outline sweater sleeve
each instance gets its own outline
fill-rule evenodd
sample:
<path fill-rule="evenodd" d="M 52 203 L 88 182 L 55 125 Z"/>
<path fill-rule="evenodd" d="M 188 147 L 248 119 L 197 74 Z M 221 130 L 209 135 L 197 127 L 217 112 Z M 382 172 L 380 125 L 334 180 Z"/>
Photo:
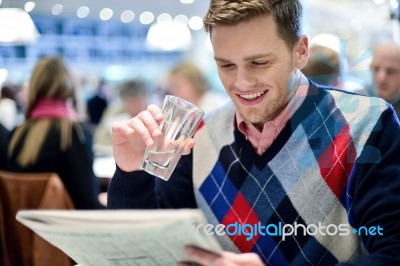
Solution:
<path fill-rule="evenodd" d="M 390 265 L 400 265 L 400 155 L 400 128 L 398 120 L 394 113 L 393 109 L 390 108 L 383 113 L 379 122 L 370 136 L 361 155 L 357 160 L 352 187 L 350 192 L 352 197 L 351 204 L 350 222 L 356 229 L 362 226 L 366 228 L 375 227 L 375 228 L 382 227 L 381 234 L 377 232 L 369 234 L 363 234 L 362 241 L 369 255 L 356 260 L 353 265 L 371 266 Z M 351 265 L 349 264 L 339 264 L 342 265 Z"/>
<path fill-rule="evenodd" d="M 113 177 L 108 188 L 108 208 L 113 209 L 143 209 L 166 208 L 195 208 L 196 206 L 193 189 L 192 176 L 192 155 L 182 156 L 170 179 L 167 181 L 155 177 L 143 171 L 129 172 L 125 172 L 117 167 Z"/>

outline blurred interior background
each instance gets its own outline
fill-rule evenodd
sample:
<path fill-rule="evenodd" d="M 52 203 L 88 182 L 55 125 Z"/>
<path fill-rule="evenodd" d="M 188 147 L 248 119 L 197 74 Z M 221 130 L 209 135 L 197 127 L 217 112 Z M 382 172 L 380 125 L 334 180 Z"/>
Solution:
<path fill-rule="evenodd" d="M 216 90 L 223 90 L 218 80 L 208 37 L 202 26 L 202 18 L 209 4 L 208 0 L 63 0 L 0 0 L 0 84 L 5 83 L 21 84 L 27 82 L 32 67 L 39 57 L 50 54 L 57 54 L 62 56 L 76 75 L 77 80 L 81 86 L 83 97 L 92 92 L 99 80 L 105 80 L 110 83 L 116 83 L 139 76 L 149 81 L 154 87 L 161 86 L 163 77 L 168 69 L 177 62 L 187 58 L 194 60 L 204 71 Z M 309 35 L 311 41 L 321 43 L 339 51 L 341 56 L 347 59 L 344 74 L 346 79 L 353 80 L 368 88 L 370 82 L 369 63 L 372 45 L 380 36 L 392 35 L 397 39 L 398 29 L 398 0 L 303 0 L 304 12 L 304 33 Z"/>

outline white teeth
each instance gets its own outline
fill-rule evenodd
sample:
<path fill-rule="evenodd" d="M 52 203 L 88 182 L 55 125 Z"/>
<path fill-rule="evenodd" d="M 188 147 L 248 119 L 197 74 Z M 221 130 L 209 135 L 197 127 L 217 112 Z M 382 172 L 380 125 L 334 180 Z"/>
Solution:
<path fill-rule="evenodd" d="M 260 91 L 262 92 L 259 92 L 251 94 L 243 94 L 239 96 L 241 97 L 248 100 L 253 100 L 259 97 L 265 93 L 265 91 Z"/>

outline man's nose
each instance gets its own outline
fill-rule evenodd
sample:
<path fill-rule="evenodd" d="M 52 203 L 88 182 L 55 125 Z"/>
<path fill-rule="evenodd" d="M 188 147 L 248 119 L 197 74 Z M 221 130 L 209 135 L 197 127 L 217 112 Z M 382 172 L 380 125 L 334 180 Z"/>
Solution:
<path fill-rule="evenodd" d="M 250 72 L 245 69 L 238 69 L 237 72 L 235 86 L 240 90 L 246 90 L 255 85 L 256 83 L 256 79 Z"/>
<path fill-rule="evenodd" d="M 385 80 L 387 77 L 386 71 L 382 70 L 379 70 L 375 71 L 375 79 L 378 83 L 379 82 L 385 81 Z"/>

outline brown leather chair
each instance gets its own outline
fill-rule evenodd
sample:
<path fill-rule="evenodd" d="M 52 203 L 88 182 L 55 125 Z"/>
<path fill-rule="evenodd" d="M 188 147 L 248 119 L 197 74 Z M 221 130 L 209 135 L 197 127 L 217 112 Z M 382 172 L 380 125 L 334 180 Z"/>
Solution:
<path fill-rule="evenodd" d="M 75 209 L 69 195 L 58 175 L 54 173 L 16 173 L 0 171 L 0 236 L 1 242 L 0 261 L 0 265 L 7 266 L 71 266 L 75 263 L 63 252 L 46 241 L 16 220 L 16 214 L 18 210 L 25 209 Z"/>

